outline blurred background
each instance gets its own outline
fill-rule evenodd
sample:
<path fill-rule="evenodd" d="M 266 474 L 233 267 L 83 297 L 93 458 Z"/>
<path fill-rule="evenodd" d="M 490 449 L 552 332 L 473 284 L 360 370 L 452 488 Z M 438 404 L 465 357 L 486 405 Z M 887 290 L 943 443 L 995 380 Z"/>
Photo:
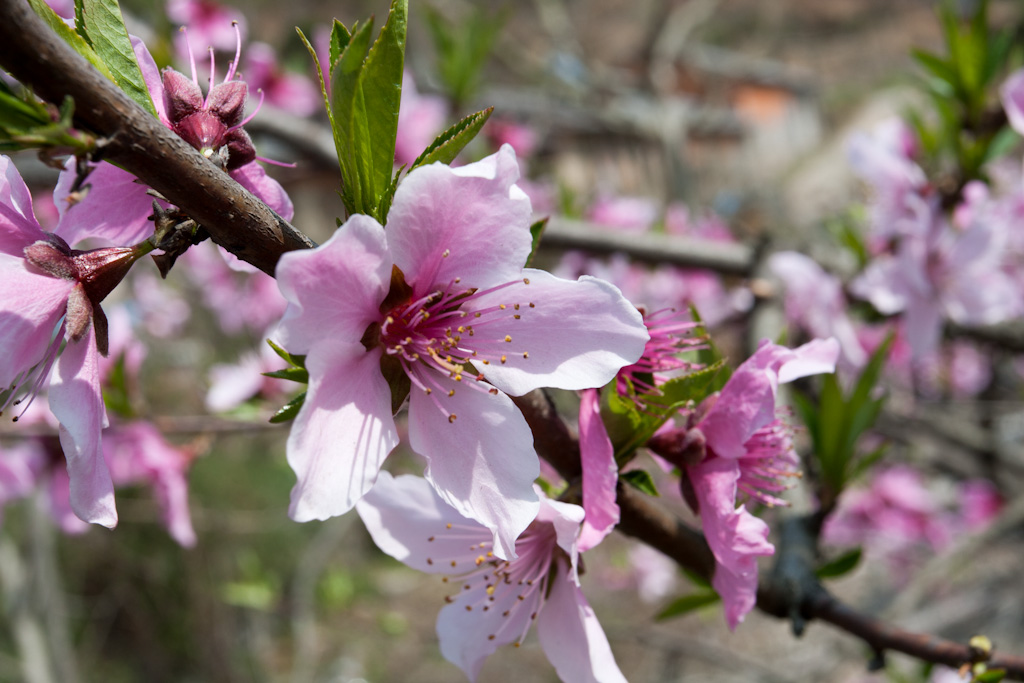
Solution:
<path fill-rule="evenodd" d="M 796 248 L 842 270 L 850 262 L 834 235 L 864 217 L 867 192 L 846 158 L 850 134 L 929 106 L 911 48 L 943 51 L 935 3 L 923 0 L 539 0 L 499 1 L 410 0 L 411 20 L 398 163 L 409 163 L 436 134 L 465 115 L 493 105 L 496 113 L 464 158 L 480 158 L 505 142 L 515 146 L 537 216 L 552 216 L 540 263 L 567 278 L 588 272 L 612 279 L 636 302 L 653 307 L 695 305 L 731 362 L 740 362 L 759 337 L 777 338 L 784 327 L 776 287 L 758 267 L 762 254 Z M 433 626 L 447 591 L 438 578 L 418 574 L 377 551 L 356 516 L 298 525 L 286 517 L 294 477 L 283 456 L 288 427 L 266 421 L 295 391 L 283 381 L 256 381 L 257 373 L 284 367 L 263 342 L 284 306 L 271 280 L 245 270 L 205 243 L 184 257 L 163 285 L 153 269 L 135 268 L 130 297 L 113 298 L 146 350 L 116 352 L 107 403 L 124 423 L 144 418 L 156 424 L 186 477 L 194 539 L 164 530 L 165 511 L 145 476 L 125 475 L 117 496 L 121 522 L 115 531 L 61 523 L 44 485 L 6 493 L 0 549 L 0 581 L 6 618 L 0 626 L 0 681 L 414 681 L 428 683 L 463 679 L 440 655 Z M 829 586 L 846 601 L 903 626 L 959 640 L 984 632 L 1005 652 L 1024 653 L 1024 591 L 1020 590 L 1021 516 L 995 517 L 1009 493 L 1020 489 L 1024 411 L 1018 381 L 995 391 L 1004 366 L 996 364 L 973 395 L 957 394 L 948 375 L 891 390 L 905 417 L 879 429 L 891 443 L 886 464 L 915 463 L 874 500 L 894 510 L 863 544 L 866 553 L 857 568 Z M 935 672 L 893 655 L 887 673 L 867 673 L 872 655 L 859 641 L 816 622 L 797 640 L 786 624 L 753 612 L 734 634 L 727 631 L 719 604 L 668 621 L 654 619 L 672 600 L 695 589 L 687 578 L 656 552 L 615 534 L 586 558 L 585 590 L 630 681 L 927 681 Z M 334 153 L 309 55 L 294 29 L 297 25 L 321 52 L 333 17 L 347 24 L 388 11 L 384 1 L 125 2 L 130 30 L 143 38 L 159 63 L 187 70 L 178 26 L 184 22 L 202 68 L 207 43 L 216 45 L 221 74 L 235 47 L 233 32 L 219 32 L 242 14 L 242 76 L 265 92 L 264 106 L 247 126 L 260 156 L 295 166 L 267 166 L 295 202 L 295 226 L 321 242 L 343 214 Z M 504 648 L 487 660 L 480 678 L 496 682 L 558 680 L 532 635 L 521 648 Z M 1003 520 L 980 536 L 962 533 L 970 515 L 961 486 L 976 479 L 997 480 L 999 492 L 977 516 Z M 55 211 L 45 198 L 57 175 L 26 154 L 17 163 L 38 192 L 35 208 L 42 222 Z M 691 246 L 662 254 L 675 265 L 655 264 L 651 253 L 610 254 L 651 234 Z M 989 24 L 1022 35 L 1022 4 L 992 1 Z M 395 452 L 389 467 L 419 473 L 423 464 L 412 454 Z M 666 478 L 660 502 L 689 514 Z M 6 423 L 0 437 L 8 453 L 25 444 Z M 992 438 L 1000 442 L 1007 469 L 991 464 Z M 53 450 L 52 430 L 38 425 L 39 448 Z M 937 531 L 926 518 L 952 520 Z"/>

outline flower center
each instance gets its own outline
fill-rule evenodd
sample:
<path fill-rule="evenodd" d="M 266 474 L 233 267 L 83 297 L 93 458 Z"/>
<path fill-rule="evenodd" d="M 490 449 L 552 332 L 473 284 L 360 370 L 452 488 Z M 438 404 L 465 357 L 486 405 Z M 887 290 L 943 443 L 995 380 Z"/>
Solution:
<path fill-rule="evenodd" d="M 498 390 L 486 383 L 482 368 L 491 364 L 505 365 L 512 356 L 529 359 L 529 351 L 515 345 L 515 321 L 520 320 L 525 312 L 536 307 L 533 303 L 502 303 L 479 306 L 481 297 L 517 284 L 519 279 L 484 290 L 461 287 L 457 277 L 443 290 L 436 290 L 421 298 L 396 304 L 386 311 L 380 330 L 380 342 L 388 355 L 398 360 L 414 386 L 425 393 L 452 423 L 457 417 L 439 397 L 454 397 L 460 387 L 497 394 Z"/>
<path fill-rule="evenodd" d="M 517 560 L 508 561 L 497 558 L 490 552 L 491 541 L 480 542 L 481 530 L 478 525 L 447 525 L 442 533 L 445 541 L 466 538 L 468 551 L 463 560 L 455 559 L 449 561 L 453 572 L 467 572 L 456 576 L 442 578 L 442 582 L 461 584 L 461 592 L 445 597 L 448 603 L 459 601 L 467 612 L 478 611 L 484 613 L 499 610 L 502 618 L 494 633 L 487 634 L 490 641 L 501 637 L 503 641 L 515 640 L 518 647 L 546 599 L 548 582 L 553 570 L 557 571 L 555 554 L 556 538 L 552 524 L 533 522 L 516 541 Z M 508 639 L 502 635 L 509 628 L 518 630 L 514 638 Z M 437 536 L 430 536 L 427 541 L 433 542 Z M 433 560 L 428 557 L 427 563 L 433 565 Z"/>

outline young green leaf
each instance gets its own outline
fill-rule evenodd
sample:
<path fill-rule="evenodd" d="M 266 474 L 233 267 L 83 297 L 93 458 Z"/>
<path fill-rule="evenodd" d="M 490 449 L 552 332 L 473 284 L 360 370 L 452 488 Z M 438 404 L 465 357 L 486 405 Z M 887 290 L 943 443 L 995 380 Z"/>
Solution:
<path fill-rule="evenodd" d="M 77 33 L 71 28 L 42 0 L 28 0 L 34 12 L 42 18 L 53 31 L 96 68 L 106 77 L 115 82 L 115 78 L 104 62 L 82 36 Z"/>
<path fill-rule="evenodd" d="M 278 356 L 294 367 L 305 369 L 305 355 L 297 355 L 291 354 L 273 341 L 267 338 L 267 343 Z"/>
<path fill-rule="evenodd" d="M 379 199 L 391 183 L 395 156 L 396 139 L 404 69 L 404 59 L 408 18 L 408 0 L 392 0 L 388 18 L 378 38 L 370 49 L 359 78 L 367 120 L 367 127 L 371 142 L 372 196 Z"/>
<path fill-rule="evenodd" d="M 307 369 L 296 367 L 290 367 L 284 369 L 275 371 L 262 373 L 262 375 L 267 377 L 286 380 L 307 384 L 309 383 L 309 377 Z"/>
<path fill-rule="evenodd" d="M 332 70 L 351 39 L 352 35 L 348 28 L 341 22 L 335 19 L 332 28 L 330 39 L 328 73 Z"/>
<path fill-rule="evenodd" d="M 270 423 L 276 424 L 286 422 L 295 418 L 303 404 L 306 396 L 306 392 L 302 392 L 291 400 L 274 414 L 269 420 Z"/>
<path fill-rule="evenodd" d="M 412 168 L 437 162 L 448 164 L 452 162 L 465 146 L 475 138 L 491 115 L 493 107 L 486 109 L 467 116 L 440 134 L 413 163 Z"/>
<path fill-rule="evenodd" d="M 541 239 L 544 231 L 549 221 L 549 217 L 545 217 L 532 224 L 530 228 L 531 238 L 531 249 L 530 254 L 526 260 L 525 267 L 530 267 L 537 252 L 540 246 Z"/>
<path fill-rule="evenodd" d="M 651 475 L 646 470 L 629 470 L 620 474 L 621 479 L 635 488 L 648 495 L 655 497 L 660 497 Z"/>
<path fill-rule="evenodd" d="M 717 593 L 713 592 L 706 592 L 687 595 L 676 599 L 654 617 L 658 621 L 662 621 L 684 615 L 701 608 L 717 603 L 720 599 Z"/>
<path fill-rule="evenodd" d="M 153 115 L 158 116 L 139 67 L 117 0 L 84 0 L 82 7 L 82 16 L 85 22 L 84 30 L 97 54 L 107 66 L 115 83 L 137 103 Z"/>
<path fill-rule="evenodd" d="M 858 564 L 862 556 L 862 549 L 858 547 L 847 552 L 819 567 L 815 572 L 816 576 L 820 579 L 839 577 L 853 570 Z"/>

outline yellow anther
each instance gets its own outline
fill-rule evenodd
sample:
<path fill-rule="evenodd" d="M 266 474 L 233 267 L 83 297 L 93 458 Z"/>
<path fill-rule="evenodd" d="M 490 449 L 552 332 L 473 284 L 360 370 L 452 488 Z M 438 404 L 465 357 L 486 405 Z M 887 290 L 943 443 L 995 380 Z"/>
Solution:
<path fill-rule="evenodd" d="M 485 560 L 485 556 L 481 555 L 476 558 L 475 562 L 477 566 L 478 566 L 482 565 Z"/>
<path fill-rule="evenodd" d="M 521 319 L 521 316 L 518 314 L 514 314 L 514 319 Z"/>
<path fill-rule="evenodd" d="M 447 523 L 446 526 L 447 529 L 451 529 L 452 528 L 452 524 L 451 523 Z"/>
<path fill-rule="evenodd" d="M 528 278 L 524 278 L 523 280 L 524 284 L 528 285 L 530 284 L 530 280 Z"/>
<path fill-rule="evenodd" d="M 455 390 L 453 389 L 448 391 L 448 396 L 450 397 L 454 396 L 455 392 Z"/>
<path fill-rule="evenodd" d="M 507 357 L 504 355 L 502 355 L 500 359 L 501 364 L 505 364 L 507 360 Z"/>
<path fill-rule="evenodd" d="M 506 335 L 503 340 L 507 343 L 511 343 L 512 341 L 512 339 L 510 335 Z"/>
<path fill-rule="evenodd" d="M 528 352 L 523 352 L 523 357 L 524 359 L 529 358 Z"/>
<path fill-rule="evenodd" d="M 426 560 L 427 564 L 429 565 L 433 565 L 433 563 L 432 559 L 428 557 Z"/>
<path fill-rule="evenodd" d="M 428 395 L 432 394 L 432 389 L 428 387 L 429 388 L 425 388 L 425 394 Z"/>
<path fill-rule="evenodd" d="M 447 258 L 450 254 L 450 250 L 448 249 L 447 249 L 443 252 L 442 256 L 443 258 Z"/>
<path fill-rule="evenodd" d="M 486 592 L 489 596 L 494 594 L 495 590 L 496 587 L 493 585 L 491 585 L 487 587 Z"/>
<path fill-rule="evenodd" d="M 448 419 L 449 423 L 453 423 L 455 422 L 457 418 L 456 414 L 452 413 L 454 414 L 449 415 Z"/>
<path fill-rule="evenodd" d="M 517 310 L 517 312 L 520 308 L 520 304 L 516 303 L 515 305 L 514 303 L 514 310 Z"/>
<path fill-rule="evenodd" d="M 504 310 L 506 309 L 506 305 L 504 304 L 499 304 L 499 306 L 500 310 Z"/>

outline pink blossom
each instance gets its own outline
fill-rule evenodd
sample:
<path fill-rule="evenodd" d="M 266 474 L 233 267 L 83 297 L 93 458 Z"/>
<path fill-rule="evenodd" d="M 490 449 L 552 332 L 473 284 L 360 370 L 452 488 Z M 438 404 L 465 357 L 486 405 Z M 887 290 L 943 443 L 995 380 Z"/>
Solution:
<path fill-rule="evenodd" d="M 839 280 L 826 272 L 812 259 L 797 252 L 778 252 L 768 259 L 768 268 L 782 281 L 786 291 L 785 300 L 785 313 L 788 320 L 805 331 L 812 337 L 821 338 L 834 337 L 839 341 L 845 361 L 854 368 L 861 368 L 867 362 L 867 355 L 857 336 L 856 331 L 846 312 L 846 298 Z"/>
<path fill-rule="evenodd" d="M 268 175 L 255 160 L 255 151 L 248 136 L 242 128 L 242 117 L 247 91 L 246 83 L 234 79 L 239 52 L 229 66 L 225 80 L 213 86 L 204 99 L 195 76 L 191 79 L 172 69 L 164 69 L 162 76 L 144 43 L 134 38 L 135 55 L 161 121 L 212 160 L 220 165 L 239 183 L 288 221 L 294 216 L 292 203 L 280 185 Z M 153 225 L 149 218 L 152 213 L 153 198 L 147 194 L 148 188 L 129 173 L 107 163 L 100 163 L 93 168 L 86 181 L 89 188 L 83 199 L 72 201 L 71 190 L 77 175 L 73 158 L 61 173 L 53 196 L 60 212 L 60 233 L 73 242 L 98 234 L 115 243 L 126 244 L 138 242 L 152 234 Z"/>
<path fill-rule="evenodd" d="M 246 31 L 246 20 L 241 12 L 209 0 L 168 0 L 166 8 L 168 17 L 173 24 L 189 27 L 192 41 L 203 49 L 210 47 L 219 51 L 230 51 L 234 49 L 236 37 L 233 26 L 237 26 L 243 37 Z M 183 61 L 187 61 L 191 53 L 188 37 L 180 32 L 175 40 L 176 50 Z"/>
<path fill-rule="evenodd" d="M 1015 131 L 1020 135 L 1024 135 L 1024 69 L 1020 69 L 1010 75 L 1000 88 L 1000 97 L 1009 122 Z"/>
<path fill-rule="evenodd" d="M 396 142 L 395 163 L 399 165 L 411 165 L 445 128 L 448 106 L 443 97 L 420 94 L 411 73 L 406 71 L 403 78 Z"/>
<path fill-rule="evenodd" d="M 884 248 L 886 243 L 903 232 L 906 221 L 915 219 L 912 204 L 928 191 L 927 179 L 922 169 L 913 160 L 918 145 L 914 134 L 902 120 L 893 118 L 882 123 L 870 135 L 858 132 L 851 136 L 848 147 L 850 163 L 856 173 L 871 186 L 873 193 L 870 205 L 871 217 L 871 249 L 876 252 Z"/>
<path fill-rule="evenodd" d="M 796 473 L 799 463 L 786 425 L 775 417 L 778 385 L 809 375 L 833 371 L 839 354 L 839 343 L 834 339 L 815 340 L 792 351 L 763 340 L 756 353 L 738 367 L 720 393 L 708 397 L 693 411 L 687 414 L 685 427 L 657 435 L 649 444 L 655 452 L 687 471 L 689 502 L 699 512 L 707 541 L 717 561 L 712 585 L 723 599 L 728 626 L 734 630 L 755 604 L 758 572 L 757 557 L 773 554 L 774 548 L 767 540 L 769 526 L 737 503 L 738 494 L 768 505 L 786 504 L 776 494 L 787 487 L 779 479 Z"/>
<path fill-rule="evenodd" d="M 206 405 L 209 410 L 216 412 L 228 411 L 257 396 L 267 398 L 280 396 L 296 385 L 288 381 L 262 376 L 266 372 L 271 372 L 282 368 L 283 362 L 268 344 L 262 344 L 259 352 L 252 351 L 242 354 L 235 364 L 216 364 L 210 368 L 210 388 L 206 397 Z"/>
<path fill-rule="evenodd" d="M 503 120 L 491 118 L 488 122 L 485 131 L 488 137 L 498 149 L 505 144 L 512 146 L 521 162 L 532 155 L 538 145 L 538 136 L 536 130 L 531 126 L 508 120 Z"/>
<path fill-rule="evenodd" d="M 650 230 L 657 220 L 660 212 L 658 205 L 653 199 L 645 197 L 613 196 L 605 196 L 597 199 L 591 206 L 586 215 L 587 219 L 599 225 L 621 229 L 628 232 L 644 232 Z"/>
<path fill-rule="evenodd" d="M 188 507 L 188 488 L 185 474 L 193 455 L 184 449 L 170 445 L 153 425 L 147 422 L 133 422 L 125 425 L 119 425 L 109 430 L 104 441 L 104 455 L 114 481 L 118 486 L 133 485 L 143 483 L 151 485 L 156 499 L 161 509 L 164 523 L 172 537 L 182 546 L 189 547 L 195 545 L 196 539 Z"/>
<path fill-rule="evenodd" d="M 263 91 L 267 104 L 301 117 L 307 117 L 319 111 L 322 104 L 322 97 L 318 88 L 308 77 L 283 71 L 278 63 L 274 48 L 263 42 L 253 42 L 247 46 L 244 73 L 249 87 L 257 91 Z"/>
<path fill-rule="evenodd" d="M 112 247 L 87 251 L 71 250 L 60 225 L 55 233 L 44 233 L 33 216 L 31 195 L 9 158 L 0 156 L 0 340 L 8 355 L 0 366 L 0 386 L 10 389 L 0 411 L 28 399 L 28 404 L 49 378 L 49 407 L 60 423 L 60 436 L 70 476 L 72 506 L 81 519 L 113 527 L 116 523 L 111 480 L 101 454 L 101 431 L 107 422 L 100 384 L 100 354 L 108 352 L 107 320 L 99 304 L 125 276 L 132 263 L 144 254 L 148 248 Z M 57 359 L 62 341 L 68 344 Z M 50 368 L 57 370 L 50 379 Z"/>
<path fill-rule="evenodd" d="M 907 226 L 894 255 L 879 255 L 849 287 L 853 294 L 871 302 L 879 312 L 887 315 L 901 313 L 906 335 L 917 360 L 935 350 L 940 338 L 943 320 L 947 318 L 962 325 L 989 325 L 1004 321 L 1019 314 L 1024 306 L 1017 284 L 1002 268 L 1006 245 L 1006 234 L 998 225 L 987 221 L 976 221 L 965 230 L 955 230 L 946 220 L 936 202 L 918 199 L 909 206 L 914 218 L 905 222 Z"/>
<path fill-rule="evenodd" d="M 319 249 L 284 254 L 277 268 L 278 285 L 290 305 L 278 330 L 284 346 L 292 353 L 306 354 L 310 378 L 308 393 L 289 436 L 288 459 L 299 478 L 292 495 L 291 515 L 298 520 L 321 519 L 346 512 L 372 485 L 383 461 L 399 440 L 392 415 L 392 381 L 401 400 L 404 377 L 411 385 L 409 412 L 410 446 L 428 460 L 426 476 L 447 503 L 495 532 L 495 553 L 509 558 L 515 537 L 535 518 L 538 502 L 531 485 L 539 470 L 529 427 L 506 394 L 519 395 L 543 386 L 577 390 L 602 385 L 641 354 L 647 335 L 638 313 L 613 286 L 592 278 L 566 282 L 539 270 L 521 268 L 531 248 L 529 201 L 514 184 L 519 174 L 513 150 L 507 146 L 484 160 L 455 169 L 438 164 L 416 169 L 398 187 L 386 230 L 369 216 L 354 215 Z"/>
<path fill-rule="evenodd" d="M 522 643 L 533 621 L 537 621 L 538 636 L 543 649 L 562 681 L 595 683 L 626 681 L 615 661 L 607 639 L 579 586 L 577 540 L 583 511 L 577 506 L 548 499 L 541 494 L 538 515 L 516 542 L 517 560 L 500 560 L 492 548 L 490 531 L 449 508 L 423 479 L 407 475 L 395 478 L 383 471 L 375 487 L 357 504 L 357 510 L 376 544 L 386 553 L 413 568 L 430 573 L 450 573 L 458 577 L 455 585 L 463 587 L 438 614 L 437 629 L 443 657 L 460 667 L 471 681 L 475 681 L 486 658 L 503 644 Z"/>

